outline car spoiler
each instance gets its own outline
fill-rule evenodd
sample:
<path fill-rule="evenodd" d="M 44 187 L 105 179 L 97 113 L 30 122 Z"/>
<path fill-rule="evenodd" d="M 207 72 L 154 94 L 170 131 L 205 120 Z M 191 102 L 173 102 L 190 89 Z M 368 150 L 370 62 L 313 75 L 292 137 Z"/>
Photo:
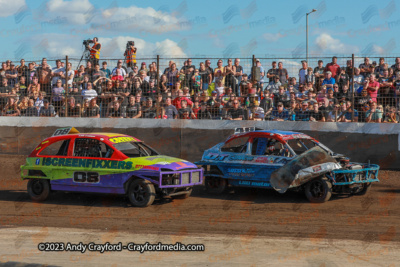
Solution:
<path fill-rule="evenodd" d="M 57 136 L 69 134 L 76 134 L 80 133 L 76 128 L 72 127 L 66 127 L 64 128 L 60 128 L 55 131 L 52 136 L 52 137 Z"/>
<path fill-rule="evenodd" d="M 255 127 L 239 127 L 234 129 L 234 134 L 248 132 L 252 132 L 258 130 L 266 130 L 261 128 Z"/>

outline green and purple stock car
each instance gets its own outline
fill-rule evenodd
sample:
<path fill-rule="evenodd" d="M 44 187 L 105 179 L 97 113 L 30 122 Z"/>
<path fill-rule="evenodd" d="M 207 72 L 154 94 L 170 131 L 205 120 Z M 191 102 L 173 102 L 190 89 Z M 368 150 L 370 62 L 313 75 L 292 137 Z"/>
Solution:
<path fill-rule="evenodd" d="M 64 191 L 118 194 L 127 195 L 132 205 L 138 207 L 145 207 L 151 205 L 156 197 L 186 198 L 190 196 L 193 186 L 202 184 L 203 169 L 185 160 L 162 155 L 135 137 L 116 133 L 80 133 L 73 127 L 59 129 L 50 137 L 41 142 L 31 153 L 26 160 L 26 164 L 21 167 L 21 178 L 29 180 L 27 189 L 32 201 L 43 201 L 47 199 L 51 191 Z"/>

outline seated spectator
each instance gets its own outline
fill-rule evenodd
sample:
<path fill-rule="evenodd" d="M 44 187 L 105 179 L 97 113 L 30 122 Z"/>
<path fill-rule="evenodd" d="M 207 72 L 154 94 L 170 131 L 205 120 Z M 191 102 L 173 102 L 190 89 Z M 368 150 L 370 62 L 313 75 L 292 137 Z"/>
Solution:
<path fill-rule="evenodd" d="M 56 114 L 55 110 L 53 106 L 48 103 L 50 102 L 46 99 L 43 100 L 43 105 L 39 110 L 39 116 L 42 117 L 54 117 Z"/>
<path fill-rule="evenodd" d="M 28 102 L 28 107 L 26 111 L 25 116 L 31 117 L 35 117 L 38 116 L 38 110 L 35 106 L 34 104 L 34 100 L 33 99 L 29 99 Z"/>
<path fill-rule="evenodd" d="M 255 120 L 259 121 L 263 120 L 265 116 L 265 112 L 264 111 L 259 105 L 259 101 L 255 100 L 251 106 L 250 110 L 249 111 L 249 119 L 251 120 Z"/>
<path fill-rule="evenodd" d="M 285 107 L 289 100 L 289 96 L 286 94 L 285 89 L 283 86 L 280 86 L 278 92 L 274 94 L 273 100 L 274 102 L 274 106 L 277 106 L 277 103 L 281 102 Z"/>
<path fill-rule="evenodd" d="M 193 105 L 192 109 L 195 116 L 197 118 L 198 111 L 200 110 L 200 103 L 198 97 L 193 101 Z"/>
<path fill-rule="evenodd" d="M 96 91 L 92 88 L 92 83 L 89 82 L 87 85 L 87 89 L 86 90 L 82 90 L 81 95 L 82 93 L 83 100 L 87 100 L 90 101 L 92 99 L 97 97 L 98 95 Z"/>
<path fill-rule="evenodd" d="M 370 103 L 368 102 L 366 103 L 357 110 L 360 110 L 359 115 L 358 121 L 361 122 L 366 122 L 366 115 L 367 111 L 371 110 L 370 109 Z"/>
<path fill-rule="evenodd" d="M 310 89 L 307 95 L 307 97 L 306 101 L 308 102 L 309 106 L 310 107 L 311 107 L 315 104 L 318 104 L 318 102 L 315 97 L 317 95 L 315 94 L 313 89 Z"/>
<path fill-rule="evenodd" d="M 110 78 L 111 74 L 111 72 L 107 67 L 107 63 L 105 60 L 102 64 L 102 68 L 100 70 L 104 73 L 106 78 Z"/>
<path fill-rule="evenodd" d="M 26 77 L 25 76 L 21 76 L 19 81 L 20 82 L 16 84 L 16 87 L 19 87 L 19 94 L 22 96 L 28 96 L 27 89 L 26 81 Z"/>
<path fill-rule="evenodd" d="M 18 116 L 20 115 L 20 111 L 14 97 L 8 97 L 7 103 L 3 109 L 3 116 Z"/>
<path fill-rule="evenodd" d="M 384 117 L 383 123 L 398 123 L 399 121 L 399 114 L 397 112 L 395 107 L 388 107 L 388 108 L 385 114 L 385 119 Z"/>
<path fill-rule="evenodd" d="M 296 116 L 296 121 L 309 121 L 310 119 L 310 113 L 308 109 L 308 102 L 304 101 L 303 100 L 301 107 L 301 109 L 297 111 Z"/>
<path fill-rule="evenodd" d="M 289 104 L 289 107 L 287 111 L 288 111 L 288 120 L 291 121 L 295 121 L 296 114 L 298 110 L 296 107 L 296 102 L 295 100 L 291 100 Z"/>
<path fill-rule="evenodd" d="M 163 106 L 159 105 L 157 105 L 156 108 L 156 115 L 155 119 L 167 119 L 167 115 L 165 115 L 165 110 Z"/>
<path fill-rule="evenodd" d="M 372 101 L 377 102 L 377 98 L 379 87 L 380 89 L 380 84 L 375 79 L 375 75 L 371 75 L 368 79 L 365 80 L 364 86 L 367 90 L 368 95 L 371 97 Z"/>
<path fill-rule="evenodd" d="M 228 119 L 231 120 L 241 120 L 245 119 L 245 112 L 239 105 L 239 101 L 237 100 L 236 99 L 233 103 L 233 105 L 234 107 L 228 110 Z"/>
<path fill-rule="evenodd" d="M 279 89 L 282 85 L 279 79 L 279 76 L 274 76 L 273 81 L 272 81 L 267 85 L 266 89 L 268 89 L 268 91 L 269 91 L 271 95 L 273 95 L 279 92 Z"/>
<path fill-rule="evenodd" d="M 334 104 L 333 108 L 334 109 L 330 111 L 327 116 L 326 121 L 329 122 L 337 122 L 339 120 L 340 114 L 340 105 L 338 104 Z"/>
<path fill-rule="evenodd" d="M 67 117 L 81 117 L 82 109 L 81 110 L 81 105 L 76 103 L 76 101 L 74 97 L 69 97 L 68 102 L 68 107 L 65 106 L 64 104 L 63 109 L 61 112 Z M 67 109 L 67 112 L 66 110 Z"/>
<path fill-rule="evenodd" d="M 340 95 L 339 89 L 339 85 L 336 83 L 335 83 L 332 88 L 333 88 L 333 93 L 334 91 L 333 96 L 337 99 L 339 99 Z"/>
<path fill-rule="evenodd" d="M 322 121 L 323 119 L 323 115 L 322 111 L 319 110 L 319 104 L 316 102 L 308 106 L 312 107 L 312 110 L 310 112 L 310 121 L 317 122 Z"/>
<path fill-rule="evenodd" d="M 351 99 L 352 98 L 352 94 L 349 90 L 348 86 L 347 85 L 343 85 L 342 90 L 342 92 L 339 92 L 337 99 L 340 101 L 347 101 Z"/>
<path fill-rule="evenodd" d="M 109 118 L 123 118 L 123 116 L 120 105 L 120 102 L 116 101 L 113 101 L 112 103 L 112 107 L 110 108 L 108 113 L 107 116 Z"/>
<path fill-rule="evenodd" d="M 27 97 L 22 97 L 22 98 L 19 104 L 18 103 L 18 107 L 20 111 L 20 116 L 26 116 L 26 114 L 28 106 L 28 102 L 29 98 Z"/>
<path fill-rule="evenodd" d="M 124 79 L 124 75 L 123 77 L 121 70 L 123 69 L 116 69 L 115 74 L 116 72 L 116 74 L 112 76 L 111 80 L 116 81 L 116 80 L 121 81 L 125 80 Z"/>
<path fill-rule="evenodd" d="M 41 92 L 37 95 L 38 96 L 34 98 L 35 100 L 35 106 L 38 110 L 44 105 L 43 100 L 44 102 L 45 92 Z"/>
<path fill-rule="evenodd" d="M 217 92 L 217 95 L 219 99 L 220 97 L 220 96 L 224 94 L 225 85 L 224 87 L 222 80 L 218 79 L 220 80 L 217 80 L 215 87 L 215 90 L 213 90 Z"/>
<path fill-rule="evenodd" d="M 284 108 L 284 104 L 282 102 L 278 102 L 276 106 L 276 109 L 273 110 L 271 114 L 271 120 L 276 121 L 285 121 L 289 120 L 289 115 L 288 111 Z"/>
<path fill-rule="evenodd" d="M 327 89 L 325 85 L 321 86 L 321 90 L 318 93 L 316 97 L 317 101 L 321 101 L 326 98 L 328 94 L 327 93 Z"/>
<path fill-rule="evenodd" d="M 211 120 L 212 118 L 211 114 L 207 109 L 207 104 L 205 102 L 201 102 L 200 107 L 200 109 L 197 114 L 197 119 L 201 119 L 202 120 L 206 119 Z"/>
<path fill-rule="evenodd" d="M 270 114 L 272 112 L 273 108 L 273 100 L 270 95 L 270 91 L 269 93 L 268 89 L 264 89 L 263 99 L 260 102 L 260 106 L 264 111 L 266 115 Z"/>
<path fill-rule="evenodd" d="M 243 74 L 242 77 L 242 79 L 239 85 L 239 89 L 238 96 L 246 95 L 247 93 L 248 84 L 251 83 L 248 79 L 248 75 L 247 74 Z M 252 87 L 252 83 L 251 86 L 249 87 Z"/>
<path fill-rule="evenodd" d="M 350 105 L 348 107 L 347 102 L 344 101 L 340 103 L 340 111 L 341 113 L 339 117 L 338 122 L 353 122 L 351 121 L 357 122 L 358 120 L 358 114 L 357 110 L 353 110 L 351 106 L 351 102 L 349 102 Z M 354 117 L 352 121 L 353 113 L 354 111 Z"/>
<path fill-rule="evenodd" d="M 177 109 L 178 110 L 182 108 L 181 105 L 181 103 L 183 100 L 186 101 L 186 102 L 188 106 L 192 106 L 193 104 L 193 102 L 188 98 L 183 96 L 183 92 L 181 91 L 178 92 L 178 97 L 175 98 L 172 102 L 173 104 Z"/>
<path fill-rule="evenodd" d="M 332 88 L 331 87 L 328 91 L 327 99 L 331 102 L 335 104 L 338 104 L 338 99 L 334 97 L 334 89 Z"/>
<path fill-rule="evenodd" d="M 299 85 L 299 90 L 297 94 L 296 92 L 296 100 L 300 102 L 305 101 L 303 100 L 307 100 L 308 97 L 307 96 L 308 92 L 307 92 L 302 84 Z"/>
<path fill-rule="evenodd" d="M 181 107 L 178 111 L 180 119 L 187 119 L 191 118 L 192 119 L 196 119 L 196 117 L 194 113 L 190 107 L 188 107 L 187 102 L 186 100 L 182 100 L 181 103 Z"/>
<path fill-rule="evenodd" d="M 89 106 L 86 112 L 87 117 L 92 118 L 100 118 L 100 108 L 97 104 L 97 98 L 94 98 L 89 101 Z"/>
<path fill-rule="evenodd" d="M 366 115 L 365 122 L 369 123 L 370 122 L 380 123 L 382 122 L 383 110 L 384 109 L 377 109 L 377 103 L 374 101 L 372 101 L 371 105 L 370 103 L 370 108 L 366 113 Z"/>
<path fill-rule="evenodd" d="M 175 105 L 172 105 L 172 101 L 171 97 L 167 97 L 165 101 L 165 114 L 167 117 L 167 119 L 177 119 L 179 114 L 177 109 Z"/>
<path fill-rule="evenodd" d="M 220 102 L 216 101 L 214 101 L 210 99 L 212 101 L 208 101 L 207 104 L 213 120 L 221 120 L 222 118 L 221 106 Z"/>

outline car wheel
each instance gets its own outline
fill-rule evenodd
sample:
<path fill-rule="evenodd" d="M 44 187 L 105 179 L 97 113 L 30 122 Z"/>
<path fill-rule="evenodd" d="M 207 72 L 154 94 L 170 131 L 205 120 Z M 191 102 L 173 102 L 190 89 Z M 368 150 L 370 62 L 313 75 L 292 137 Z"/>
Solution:
<path fill-rule="evenodd" d="M 190 197 L 188 196 L 190 196 L 192 192 L 192 188 L 188 191 L 187 192 L 187 193 L 180 195 L 174 196 L 171 198 L 178 199 L 186 199 Z"/>
<path fill-rule="evenodd" d="M 30 179 L 27 185 L 27 190 L 29 195 L 32 200 L 37 202 L 44 201 L 47 199 L 50 193 L 50 185 L 48 180 L 46 179 Z"/>
<path fill-rule="evenodd" d="M 129 187 L 128 193 L 129 199 L 132 205 L 136 207 L 146 207 L 150 205 L 154 202 L 156 194 L 155 191 L 154 185 L 150 182 L 146 180 L 141 179 L 137 179 L 133 181 L 132 181 Z"/>
<path fill-rule="evenodd" d="M 305 193 L 308 200 L 313 203 L 322 203 L 327 201 L 331 198 L 332 192 L 332 185 L 328 178 L 324 177 L 319 177 L 321 178 L 314 179 L 307 183 L 305 189 Z"/>
<path fill-rule="evenodd" d="M 221 178 L 217 177 L 216 177 L 209 176 L 205 177 L 205 184 L 206 190 L 208 193 L 215 194 L 219 194 L 225 191 L 226 187 L 227 187 L 227 183 L 226 179 Z"/>
<path fill-rule="evenodd" d="M 358 188 L 356 192 L 352 193 L 355 195 L 366 195 L 369 191 L 372 185 L 371 183 L 362 183 L 359 188 Z"/>

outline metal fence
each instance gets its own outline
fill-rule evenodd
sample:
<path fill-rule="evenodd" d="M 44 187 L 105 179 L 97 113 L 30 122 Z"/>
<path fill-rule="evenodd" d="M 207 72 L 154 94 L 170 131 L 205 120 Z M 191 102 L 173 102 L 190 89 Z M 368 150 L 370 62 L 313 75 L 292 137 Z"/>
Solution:
<path fill-rule="evenodd" d="M 343 86 L 347 82 L 338 81 L 338 89 L 333 89 L 332 95 L 328 94 L 331 89 L 322 87 L 322 78 L 315 77 L 309 79 L 312 84 L 303 91 L 302 59 L 294 57 L 259 57 L 255 56 L 245 58 L 182 58 L 154 57 L 136 58 L 136 66 L 128 66 L 123 58 L 99 58 L 100 70 L 105 62 L 108 70 L 100 72 L 77 57 L 66 57 L 59 63 L 54 59 L 46 59 L 53 71 L 47 82 L 42 79 L 41 59 L 25 62 L 26 67 L 33 63 L 32 70 L 22 67 L 20 61 L 14 62 L 14 71 L 9 63 L 0 70 L 1 87 L 0 92 L 0 101 L 1 115 L 6 116 L 110 117 L 131 118 L 160 118 L 171 117 L 185 119 L 233 119 L 282 120 L 383 122 L 398 122 L 399 114 L 397 74 L 400 68 L 394 67 L 393 72 L 389 72 L 391 85 L 381 82 L 382 88 L 376 93 L 370 90 L 361 91 L 363 84 L 353 84 L 352 63 L 357 67 L 364 62 L 364 57 L 351 55 L 337 57 L 337 64 L 344 68 L 348 81 L 348 92 L 344 91 Z M 309 56 L 307 67 L 311 67 L 313 75 L 320 61 L 323 68 L 332 61 L 332 57 L 323 56 L 319 57 Z M 384 57 L 390 70 L 395 63 L 396 56 Z M 274 61 L 277 68 L 280 64 L 287 71 L 269 72 Z M 379 57 L 370 57 L 370 63 L 376 62 L 376 69 L 382 70 Z M 165 101 L 169 96 L 176 109 L 169 108 Z M 276 84 L 274 76 L 268 77 L 270 73 L 280 77 L 280 82 Z M 373 74 L 379 78 L 384 73 L 378 71 Z M 237 59 L 241 68 L 233 68 Z M 64 69 L 69 63 L 72 67 L 68 72 Z M 171 63 L 176 64 L 176 71 L 171 67 Z M 63 75 L 56 76 L 60 68 Z M 122 62 L 121 72 L 117 62 Z M 200 66 L 205 63 L 205 70 Z M 61 78 L 61 84 L 56 83 Z M 16 71 L 17 77 L 12 76 Z M 281 103 L 284 111 L 280 110 Z M 207 67 L 211 68 L 208 74 Z"/>

